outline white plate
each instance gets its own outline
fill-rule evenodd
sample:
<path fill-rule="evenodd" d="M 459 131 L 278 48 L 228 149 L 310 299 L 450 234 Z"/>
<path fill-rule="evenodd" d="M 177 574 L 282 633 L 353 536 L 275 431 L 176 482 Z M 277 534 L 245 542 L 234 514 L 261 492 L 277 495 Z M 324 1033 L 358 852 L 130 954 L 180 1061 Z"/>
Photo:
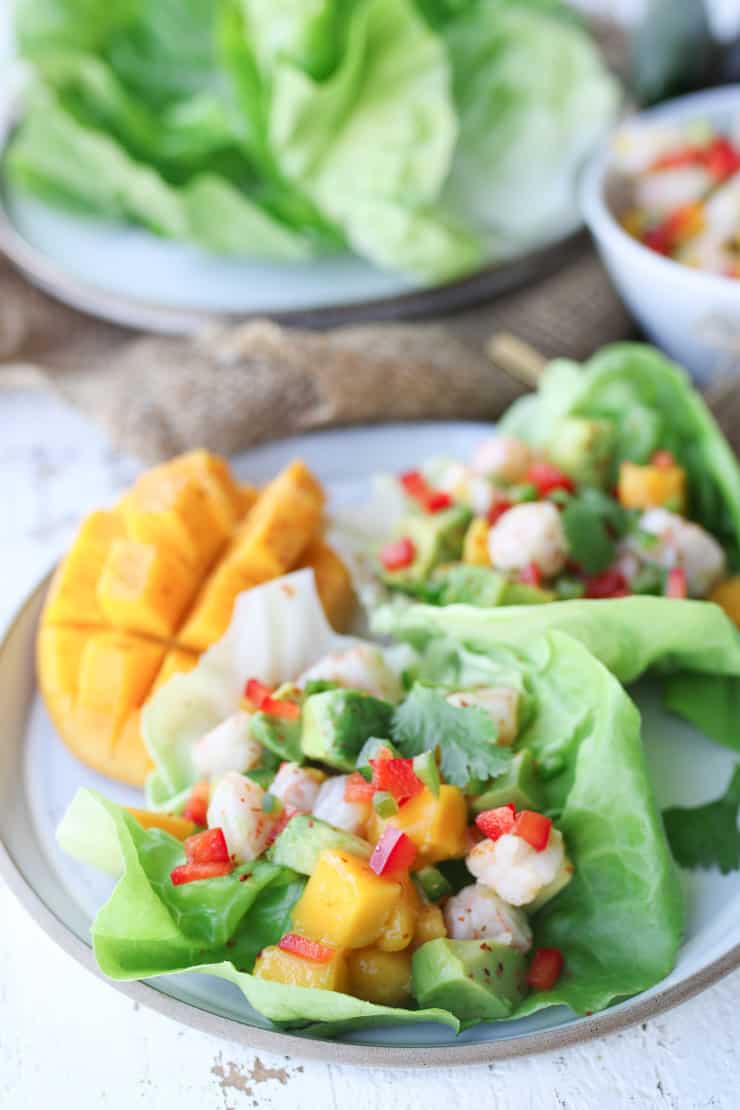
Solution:
<path fill-rule="evenodd" d="M 688 908 L 687 932 L 674 972 L 651 990 L 590 1018 L 579 1018 L 561 1006 L 516 1022 L 483 1024 L 454 1039 L 444 1027 L 428 1025 L 357 1032 L 332 1041 L 278 1032 L 252 1011 L 235 986 L 200 976 L 178 975 L 142 983 L 112 984 L 115 988 L 186 1024 L 270 1051 L 371 1066 L 446 1065 L 477 1062 L 557 1048 L 632 1024 L 682 1001 L 740 964 L 740 872 L 724 877 L 713 871 L 687 873 L 684 883 Z M 56 846 L 53 830 L 78 785 L 93 786 L 122 803 L 141 804 L 140 793 L 102 778 L 78 764 L 56 736 L 36 690 L 33 663 L 35 631 L 45 589 L 44 582 L 22 607 L 0 653 L 0 684 L 4 726 L 0 755 L 0 869 L 41 927 L 69 953 L 89 967 L 95 967 L 88 938 L 91 918 L 111 887 L 109 882 L 65 857 Z M 399 470 L 440 451 L 465 456 L 490 427 L 482 424 L 430 423 L 332 431 L 268 445 L 236 460 L 239 474 L 261 483 L 292 458 L 300 454 L 327 484 L 334 504 L 360 500 L 367 495 L 367 477 L 377 469 Z M 714 745 L 690 727 L 662 713 L 655 686 L 645 681 L 635 692 L 642 711 L 647 752 L 659 805 L 697 804 L 719 794 L 735 761 L 732 753 Z"/>

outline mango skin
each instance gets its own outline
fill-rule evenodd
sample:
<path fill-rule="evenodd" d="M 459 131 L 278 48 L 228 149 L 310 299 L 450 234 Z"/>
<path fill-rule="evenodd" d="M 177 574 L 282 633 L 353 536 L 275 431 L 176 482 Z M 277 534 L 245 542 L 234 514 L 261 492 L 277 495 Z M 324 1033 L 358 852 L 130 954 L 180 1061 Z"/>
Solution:
<path fill-rule="evenodd" d="M 75 541 L 54 575 L 42 615 L 37 641 L 38 681 L 52 721 L 65 744 L 84 763 L 106 776 L 141 787 L 152 767 L 140 733 L 141 711 L 148 697 L 174 674 L 188 671 L 227 628 L 238 593 L 302 565 L 313 565 L 319 593 L 330 620 L 340 630 L 347 625 L 354 602 L 349 576 L 340 559 L 321 539 L 324 491 L 302 462 L 292 462 L 262 492 L 236 482 L 225 460 L 198 449 L 144 472 L 115 508 L 92 513 L 82 522 Z"/>
<path fill-rule="evenodd" d="M 684 469 L 676 465 L 661 467 L 650 464 L 643 466 L 624 460 L 620 467 L 618 482 L 618 499 L 624 508 L 643 510 L 658 507 L 665 507 L 680 513 L 684 511 L 686 503 L 686 473 Z"/>
<path fill-rule="evenodd" d="M 319 963 L 285 951 L 276 946 L 269 946 L 262 950 L 255 963 L 253 973 L 258 978 L 300 987 L 315 988 L 346 993 L 349 988 L 349 975 L 345 953 L 339 950 L 326 963 Z"/>
<path fill-rule="evenodd" d="M 348 957 L 349 973 L 349 993 L 366 1001 L 380 1005 L 395 1006 L 407 1005 L 411 995 L 411 973 L 412 963 L 410 951 L 386 951 L 370 947 L 350 952 Z"/>
<path fill-rule="evenodd" d="M 426 788 L 399 808 L 398 813 L 387 819 L 381 819 L 374 810 L 368 822 L 367 839 L 372 843 L 376 843 L 387 825 L 393 825 L 407 834 L 417 847 L 417 856 L 413 865 L 416 870 L 450 858 L 460 858 L 466 854 L 467 807 L 464 796 L 456 786 L 442 785 L 437 798 Z"/>
<path fill-rule="evenodd" d="M 338 850 L 327 850 L 322 853 L 301 897 L 293 909 L 292 919 L 294 931 L 311 939 L 340 948 L 364 948 L 377 942 L 400 902 L 403 892 L 402 883 L 397 879 L 377 876 L 363 859 Z"/>

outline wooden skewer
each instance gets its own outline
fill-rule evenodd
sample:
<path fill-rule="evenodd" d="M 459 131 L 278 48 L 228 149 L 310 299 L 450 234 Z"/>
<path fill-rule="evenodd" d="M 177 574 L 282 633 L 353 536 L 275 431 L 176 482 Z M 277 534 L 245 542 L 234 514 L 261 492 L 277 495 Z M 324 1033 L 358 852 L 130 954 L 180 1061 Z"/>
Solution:
<path fill-rule="evenodd" d="M 491 336 L 486 345 L 486 353 L 493 362 L 512 377 L 530 387 L 536 388 L 547 363 L 547 359 L 532 346 L 510 333 L 500 332 Z"/>

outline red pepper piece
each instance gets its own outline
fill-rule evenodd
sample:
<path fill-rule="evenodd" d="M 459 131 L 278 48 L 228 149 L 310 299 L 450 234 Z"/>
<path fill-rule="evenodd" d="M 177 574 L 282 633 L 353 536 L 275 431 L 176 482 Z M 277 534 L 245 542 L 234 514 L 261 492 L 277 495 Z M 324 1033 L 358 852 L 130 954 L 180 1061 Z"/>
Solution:
<path fill-rule="evenodd" d="M 333 957 L 336 951 L 334 947 L 322 944 L 294 933 L 287 933 L 279 940 L 278 947 L 282 950 L 314 962 L 321 963 L 329 962 Z"/>
<path fill-rule="evenodd" d="M 344 800 L 349 803 L 370 803 L 374 794 L 376 789 L 374 785 L 366 780 L 363 775 L 358 772 L 352 772 L 345 781 Z"/>
<path fill-rule="evenodd" d="M 385 546 L 380 553 L 380 559 L 385 569 L 391 571 L 409 566 L 413 563 L 416 555 L 416 549 L 412 540 L 408 537 L 404 537 Z"/>
<path fill-rule="evenodd" d="M 523 810 L 515 817 L 512 833 L 523 839 L 538 852 L 546 849 L 549 839 L 552 820 L 535 811 Z"/>
<path fill-rule="evenodd" d="M 681 567 L 676 566 L 670 569 L 667 576 L 665 590 L 665 596 L 669 598 L 680 599 L 686 599 L 688 596 L 688 588 L 685 570 Z"/>
<path fill-rule="evenodd" d="M 444 491 L 438 490 L 430 490 L 424 498 L 422 503 L 425 510 L 429 513 L 433 514 L 448 508 L 452 505 L 453 500 L 450 494 Z"/>
<path fill-rule="evenodd" d="M 226 841 L 221 827 L 215 827 L 193 835 L 185 839 L 184 844 L 185 853 L 188 863 L 204 864 L 229 862 L 230 857 Z"/>
<path fill-rule="evenodd" d="M 512 802 L 503 806 L 484 811 L 475 817 L 475 824 L 485 836 L 494 841 L 506 834 L 511 833 L 515 822 L 515 807 Z"/>
<path fill-rule="evenodd" d="M 675 464 L 675 457 L 671 451 L 661 449 L 654 452 L 651 458 L 651 462 L 653 466 L 663 469 L 667 469 L 673 467 Z"/>
<path fill-rule="evenodd" d="M 207 825 L 207 812 L 210 795 L 210 783 L 206 780 L 202 780 L 194 785 L 190 795 L 183 811 L 183 816 L 196 824 L 203 826 Z"/>
<path fill-rule="evenodd" d="M 535 951 L 528 970 L 527 983 L 531 989 L 539 991 L 549 990 L 553 987 L 561 975 L 564 964 L 564 960 L 561 950 L 554 948 L 540 948 Z"/>
<path fill-rule="evenodd" d="M 377 875 L 382 876 L 403 869 L 410 868 L 416 857 L 417 851 L 416 844 L 403 832 L 390 824 L 384 830 L 374 849 L 369 862 L 369 866 Z"/>
<path fill-rule="evenodd" d="M 622 572 L 615 568 L 609 568 L 599 574 L 586 579 L 585 588 L 585 597 L 593 599 L 603 599 L 629 596 L 630 592 L 627 580 Z"/>
<path fill-rule="evenodd" d="M 707 171 L 719 181 L 724 180 L 736 172 L 740 165 L 740 156 L 728 139 L 719 135 L 703 153 L 702 161 Z"/>
<path fill-rule="evenodd" d="M 260 710 L 268 715 L 284 719 L 295 720 L 299 718 L 301 713 L 301 708 L 297 703 L 287 700 L 283 700 L 268 696 L 262 702 Z"/>
<path fill-rule="evenodd" d="M 487 513 L 487 520 L 490 525 L 494 525 L 507 511 L 513 507 L 514 502 L 506 498 L 498 498 L 492 503 Z"/>
<path fill-rule="evenodd" d="M 675 151 L 664 154 L 655 159 L 649 168 L 649 172 L 680 168 L 699 164 L 704 160 L 705 149 L 694 146 L 686 146 Z"/>
<path fill-rule="evenodd" d="M 230 874 L 234 866 L 231 861 L 219 862 L 201 863 L 189 862 L 174 868 L 170 874 L 170 878 L 173 885 L 181 885 L 195 881 L 224 876 Z"/>
<path fill-rule="evenodd" d="M 575 491 L 575 484 L 571 478 L 561 470 L 548 462 L 540 461 L 532 464 L 527 471 L 526 481 L 536 487 L 539 497 L 543 498 L 556 489 L 561 489 L 571 493 Z"/>
<path fill-rule="evenodd" d="M 372 770 L 372 787 L 377 791 L 384 791 L 390 793 L 399 806 L 423 790 L 425 786 L 413 770 L 413 760 L 409 758 L 373 759 L 368 760 Z"/>
<path fill-rule="evenodd" d="M 257 709 L 261 709 L 265 700 L 273 694 L 274 687 L 265 684 L 255 678 L 251 678 L 246 681 L 244 691 L 244 695 L 252 704 Z"/>
<path fill-rule="evenodd" d="M 401 474 L 399 480 L 405 491 L 409 496 L 421 501 L 429 493 L 429 488 L 425 478 L 421 472 L 417 470 L 411 470 Z"/>
<path fill-rule="evenodd" d="M 541 586 L 542 576 L 540 568 L 535 562 L 531 562 L 519 572 L 518 579 L 520 583 L 537 587 Z"/>

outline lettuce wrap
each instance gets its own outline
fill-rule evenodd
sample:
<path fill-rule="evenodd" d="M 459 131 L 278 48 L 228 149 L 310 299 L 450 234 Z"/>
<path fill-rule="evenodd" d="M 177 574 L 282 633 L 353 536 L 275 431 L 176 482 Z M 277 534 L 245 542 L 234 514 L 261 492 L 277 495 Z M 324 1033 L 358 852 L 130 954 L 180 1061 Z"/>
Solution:
<path fill-rule="evenodd" d="M 418 662 L 423 680 L 445 684 L 514 681 L 525 687 L 530 710 L 518 746 L 531 749 L 548 772 L 543 785 L 546 807 L 556 814 L 576 871 L 572 882 L 533 918 L 536 945 L 561 947 L 568 971 L 550 991 L 530 995 L 512 1016 L 517 1018 L 547 1005 L 564 1004 L 579 1014 L 600 1009 L 618 999 L 649 988 L 672 970 L 681 936 L 683 920 L 681 892 L 644 765 L 638 710 L 609 671 L 574 638 L 555 630 L 538 639 L 535 649 L 495 651 L 490 659 L 467 652 L 449 640 L 433 642 Z M 287 869 L 262 861 L 242 865 L 231 875 L 174 888 L 168 872 L 184 858 L 183 846 L 162 830 L 142 830 L 131 815 L 91 791 L 79 791 L 59 829 L 60 844 L 76 858 L 120 876 L 115 889 L 92 923 L 93 946 L 102 971 L 114 979 L 132 979 L 191 970 L 233 981 L 256 1010 L 276 1025 L 308 1027 L 311 1033 L 327 1036 L 361 1026 L 423 1021 L 441 1021 L 457 1031 L 460 1021 L 448 1011 L 380 1007 L 343 994 L 284 985 L 256 978 L 250 973 L 258 950 L 281 937 L 304 881 Z"/>

